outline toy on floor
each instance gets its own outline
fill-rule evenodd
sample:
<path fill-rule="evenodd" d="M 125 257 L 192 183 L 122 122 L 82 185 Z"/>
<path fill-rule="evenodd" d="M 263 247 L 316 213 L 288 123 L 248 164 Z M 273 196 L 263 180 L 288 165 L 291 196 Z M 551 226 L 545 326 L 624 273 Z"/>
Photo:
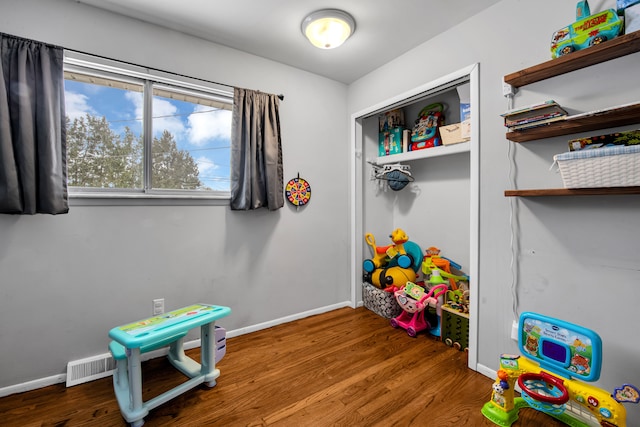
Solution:
<path fill-rule="evenodd" d="M 421 248 L 415 243 L 409 240 L 407 235 L 403 230 L 398 228 L 393 231 L 390 236 L 394 245 L 382 246 L 377 246 L 373 235 L 368 232 L 365 236 L 365 241 L 371 248 L 373 256 L 363 262 L 363 267 L 364 273 L 363 277 L 364 281 L 370 283 L 378 288 L 393 291 L 402 287 L 408 282 L 415 281 L 419 270 L 422 254 Z"/>
<path fill-rule="evenodd" d="M 602 358 L 601 338 L 592 330 L 560 320 L 527 311 L 520 316 L 518 345 L 523 355 L 502 354 L 490 401 L 483 406 L 482 413 L 496 425 L 509 426 L 518 419 L 519 408 L 528 407 L 547 413 L 569 426 L 595 426 L 626 427 L 626 412 L 622 402 L 638 403 L 640 399 L 640 389 L 626 383 L 612 394 L 583 381 L 591 382 L 599 380 Z M 521 397 L 516 397 L 514 391 L 516 381 L 522 390 Z"/>
<path fill-rule="evenodd" d="M 429 333 L 434 336 L 439 337 L 441 336 L 441 329 L 442 307 L 444 302 L 445 296 L 448 291 L 448 283 L 441 275 L 439 269 L 433 269 L 429 278 L 427 288 L 432 289 L 439 287 L 444 287 L 444 292 L 439 292 L 435 298 L 431 299 L 426 311 L 425 315 L 429 324 L 430 324 Z"/>
<path fill-rule="evenodd" d="M 394 296 L 401 307 L 403 311 L 400 315 L 390 320 L 391 326 L 395 328 L 401 327 L 406 330 L 408 335 L 412 337 L 416 336 L 418 332 L 431 328 L 431 326 L 425 316 L 425 309 L 431 304 L 436 304 L 439 297 L 446 292 L 447 288 L 445 284 L 436 285 L 427 292 L 425 289 L 414 283 L 408 282 L 403 289 L 399 289 L 394 292 Z"/>
<path fill-rule="evenodd" d="M 426 276 L 430 276 L 433 269 L 440 269 L 440 275 L 449 279 L 449 284 L 452 290 L 456 290 L 458 287 L 457 281 L 463 281 L 468 282 L 470 278 L 466 275 L 454 275 L 452 272 L 451 267 L 461 271 L 461 266 L 450 259 L 440 256 L 440 249 L 432 246 L 427 249 L 423 258 L 422 267 L 422 271 Z"/>

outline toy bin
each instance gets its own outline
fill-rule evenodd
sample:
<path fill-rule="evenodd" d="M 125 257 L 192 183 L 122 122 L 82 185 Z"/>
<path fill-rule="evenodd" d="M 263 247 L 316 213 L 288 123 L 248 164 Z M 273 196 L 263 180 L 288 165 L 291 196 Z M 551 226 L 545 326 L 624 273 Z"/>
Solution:
<path fill-rule="evenodd" d="M 457 349 L 463 351 L 468 351 L 469 341 L 469 315 L 466 313 L 462 313 L 445 304 L 442 306 L 441 329 L 441 334 L 442 340 L 446 345 L 455 347 Z"/>
<path fill-rule="evenodd" d="M 640 186 L 640 146 L 634 145 L 632 146 L 616 146 L 562 153 L 554 156 L 554 161 L 558 164 L 565 188 L 621 187 L 632 186 Z"/>
<path fill-rule="evenodd" d="M 402 309 L 398 304 L 393 293 L 379 289 L 368 283 L 363 283 L 363 301 L 365 307 L 382 317 L 390 319 L 395 317 L 401 314 Z"/>

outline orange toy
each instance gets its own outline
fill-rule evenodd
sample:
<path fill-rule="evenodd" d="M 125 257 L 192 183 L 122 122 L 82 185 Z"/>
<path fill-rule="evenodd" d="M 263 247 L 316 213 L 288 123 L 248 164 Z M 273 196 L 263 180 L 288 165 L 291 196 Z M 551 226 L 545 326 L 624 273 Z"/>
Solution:
<path fill-rule="evenodd" d="M 448 259 L 440 257 L 440 250 L 436 247 L 429 247 L 425 252 L 426 254 L 423 260 L 422 270 L 424 274 L 429 275 L 434 267 L 448 274 L 442 274 L 449 279 L 450 287 L 453 290 L 457 290 L 457 284 L 455 279 L 452 274 L 451 269 L 451 263 Z"/>

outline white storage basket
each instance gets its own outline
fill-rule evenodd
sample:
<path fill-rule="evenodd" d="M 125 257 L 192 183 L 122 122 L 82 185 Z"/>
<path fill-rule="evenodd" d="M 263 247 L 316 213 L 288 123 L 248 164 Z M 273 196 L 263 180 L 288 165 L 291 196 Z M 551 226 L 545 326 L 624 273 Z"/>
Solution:
<path fill-rule="evenodd" d="M 558 164 L 565 188 L 621 187 L 632 186 L 640 186 L 640 146 L 613 146 L 604 148 L 581 150 L 554 155 L 554 161 Z"/>

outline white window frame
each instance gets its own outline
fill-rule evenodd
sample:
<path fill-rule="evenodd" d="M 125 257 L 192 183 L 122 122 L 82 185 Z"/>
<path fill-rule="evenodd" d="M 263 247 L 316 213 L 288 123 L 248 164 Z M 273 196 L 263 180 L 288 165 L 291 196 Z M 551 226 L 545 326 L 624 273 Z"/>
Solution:
<path fill-rule="evenodd" d="M 131 64 L 71 51 L 65 51 L 64 70 L 77 73 L 126 81 L 144 86 L 145 110 L 150 108 L 154 96 L 152 88 L 169 89 L 177 93 L 188 94 L 192 93 L 217 101 L 231 109 L 233 104 L 233 93 L 231 88 L 223 85 L 143 67 Z M 152 120 L 146 113 L 143 122 L 143 149 L 144 181 L 142 189 L 117 189 L 68 187 L 70 205 L 163 205 L 167 204 L 194 205 L 228 205 L 231 192 L 225 191 L 163 189 L 151 189 L 151 161 L 150 157 L 152 140 Z"/>

